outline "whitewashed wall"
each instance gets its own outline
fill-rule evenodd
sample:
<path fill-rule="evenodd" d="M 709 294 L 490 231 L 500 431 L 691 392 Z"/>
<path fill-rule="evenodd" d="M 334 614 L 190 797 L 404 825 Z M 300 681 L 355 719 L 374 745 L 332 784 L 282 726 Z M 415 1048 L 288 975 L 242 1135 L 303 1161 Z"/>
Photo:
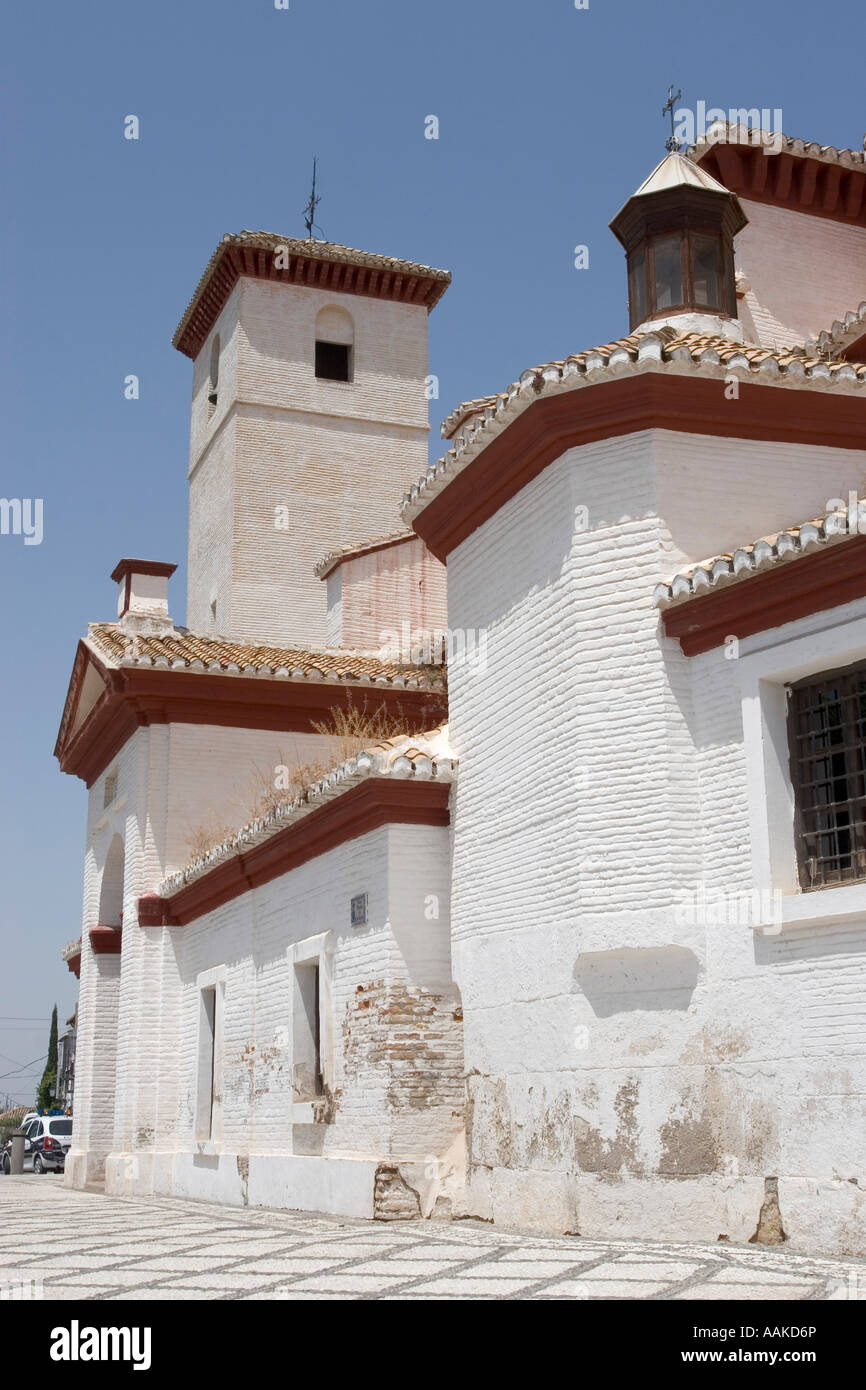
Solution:
<path fill-rule="evenodd" d="M 111 1191 L 161 1191 L 263 1205 L 302 1206 L 372 1216 L 375 1172 L 383 1159 L 426 1167 L 447 1151 L 462 1126 L 462 1050 L 459 999 L 450 978 L 448 894 L 449 856 L 447 829 L 395 825 L 368 833 L 180 928 L 138 928 L 139 958 L 137 973 L 148 998 L 147 1017 L 135 1025 L 138 1045 L 147 1052 L 150 1086 L 139 1084 L 135 1101 L 117 1127 L 107 1178 Z M 298 1110 L 293 1093 L 293 948 L 329 932 L 332 956 L 323 1048 L 332 1059 L 325 1122 L 315 1123 L 308 1107 Z M 224 970 L 224 1010 L 218 1079 L 220 1119 L 213 1143 L 200 1143 L 195 1127 L 200 980 L 204 971 Z M 349 899 L 360 891 L 368 893 L 368 926 L 349 926 Z M 429 896 L 435 897 L 438 916 L 429 915 Z"/>
<path fill-rule="evenodd" d="M 453 944 L 456 976 L 465 1006 L 469 1212 L 512 1227 L 653 1238 L 749 1240 L 757 1227 L 767 1179 L 779 1178 L 782 1221 L 796 1248 L 844 1251 L 864 1247 L 853 1142 L 863 1153 L 861 1060 L 840 1068 L 833 1033 L 793 1046 L 789 1021 L 812 989 L 817 1009 L 836 1010 L 843 1029 L 863 938 L 854 924 L 843 942 L 816 926 L 813 947 L 755 937 L 750 925 L 722 929 L 688 921 L 681 904 L 697 883 L 751 884 L 754 875 L 735 663 L 712 653 L 689 664 L 673 641 L 661 639 L 651 591 L 677 557 L 702 558 L 730 534 L 732 514 L 745 522 L 739 541 L 811 514 L 828 478 L 855 479 L 863 458 L 813 451 L 812 469 L 793 450 L 787 472 L 773 447 L 655 433 L 571 449 L 448 557 L 450 626 L 487 629 L 487 669 L 467 664 L 450 673 L 451 738 L 461 766 L 454 811 Z M 810 1111 L 810 1100 L 832 1083 L 843 1095 Z M 588 530 L 574 526 L 578 507 L 588 508 Z"/>
<path fill-rule="evenodd" d="M 160 950 L 151 950 L 136 924 L 136 898 L 156 890 L 162 878 L 191 860 L 190 837 L 199 826 L 216 831 L 221 826 L 235 828 L 249 820 L 257 786 L 256 770 L 265 775 L 278 764 L 328 759 L 330 741 L 318 735 L 245 730 L 193 724 L 155 725 L 138 730 L 89 789 L 82 922 L 83 947 L 80 980 L 79 1052 L 77 1056 L 73 1154 L 68 1170 L 70 1183 L 78 1186 L 102 1171 L 106 1156 L 115 1146 L 125 1151 L 139 1130 L 144 1138 L 155 1129 L 159 1083 L 148 1046 L 142 1047 L 140 1031 L 143 998 L 155 1002 L 161 998 L 166 962 Z M 125 848 L 122 956 L 93 956 L 87 932 L 98 922 L 106 856 L 116 836 Z M 104 804 L 106 778 L 117 772 L 116 795 L 107 809 Z"/>

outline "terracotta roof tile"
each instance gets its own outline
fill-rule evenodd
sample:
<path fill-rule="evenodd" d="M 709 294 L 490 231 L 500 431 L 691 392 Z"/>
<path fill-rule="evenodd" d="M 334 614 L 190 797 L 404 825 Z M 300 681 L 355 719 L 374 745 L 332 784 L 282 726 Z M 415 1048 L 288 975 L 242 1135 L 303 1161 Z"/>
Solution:
<path fill-rule="evenodd" d="M 671 325 L 663 325 L 527 370 L 501 394 L 483 399 L 489 403 L 468 418 L 464 430 L 453 440 L 453 447 L 427 470 L 426 474 L 403 498 L 401 513 L 410 523 L 478 454 L 540 395 L 590 387 L 624 375 L 649 370 L 683 374 L 695 372 L 723 379 L 731 374 L 780 386 L 859 392 L 866 387 L 866 366 L 807 355 L 801 348 L 771 349 L 709 334 L 679 332 Z"/>
<path fill-rule="evenodd" d="M 269 677 L 298 680 L 354 681 L 409 688 L 437 688 L 445 682 L 443 667 L 412 666 L 383 660 L 373 654 L 339 649 L 310 650 L 292 649 L 199 636 L 184 629 L 173 629 L 163 634 L 144 635 L 130 631 L 115 623 L 90 624 L 87 640 L 101 659 L 112 666 L 153 666 L 199 673 Z"/>
<path fill-rule="evenodd" d="M 866 334 L 866 299 L 857 308 L 846 313 L 843 320 L 836 320 L 828 330 L 823 330 L 816 338 L 809 341 L 802 351 L 819 356 L 831 358 L 844 352 L 849 347 Z"/>
<path fill-rule="evenodd" d="M 446 418 L 440 426 L 440 433 L 442 437 L 448 439 L 452 437 L 463 423 L 470 417 L 480 413 L 486 408 L 494 404 L 498 398 L 494 393 L 460 403 Z"/>
<path fill-rule="evenodd" d="M 457 763 L 449 744 L 447 726 L 443 725 L 424 734 L 400 735 L 367 747 L 329 771 L 302 795 L 277 807 L 262 818 L 249 823 L 207 853 L 164 879 L 157 890 L 160 897 L 169 897 L 188 884 L 234 856 L 244 853 L 305 816 L 325 802 L 345 793 L 368 777 L 410 778 L 450 782 L 455 779 Z"/>
<path fill-rule="evenodd" d="M 451 282 L 450 272 L 421 264 L 314 239 L 295 239 L 264 231 L 245 231 L 225 234 L 213 252 L 173 336 L 173 346 L 190 356 L 196 355 L 239 273 L 243 273 L 297 283 L 295 266 L 311 265 L 316 276 L 321 275 L 323 266 L 349 267 L 381 273 L 377 280 L 378 290 L 370 290 L 371 277 L 360 277 L 364 281 L 363 288 L 358 283 L 359 277 L 350 276 L 351 283 L 346 284 L 346 275 L 338 276 L 342 288 L 351 293 L 373 293 L 425 304 L 429 311 L 436 304 Z M 279 248 L 285 248 L 291 265 L 277 272 L 273 264 L 273 254 Z M 387 294 L 380 286 L 387 282 Z M 268 252 L 265 258 L 255 253 Z"/>
<path fill-rule="evenodd" d="M 845 541 L 861 533 L 862 521 L 850 528 L 847 511 L 835 511 L 760 538 L 729 552 L 723 552 L 678 571 L 671 579 L 656 586 L 653 597 L 654 606 L 666 609 L 733 583 L 742 581 L 758 573 Z M 865 500 L 857 503 L 858 517 L 864 514 Z"/>
<path fill-rule="evenodd" d="M 763 132 L 744 126 L 720 122 L 710 127 L 705 137 L 686 151 L 687 157 L 698 162 L 718 143 L 753 145 L 766 145 L 770 139 L 779 141 L 779 152 L 816 159 L 828 163 L 837 163 L 852 168 L 862 167 L 866 161 L 866 153 L 863 149 L 857 150 L 826 145 L 769 131 Z"/>
<path fill-rule="evenodd" d="M 348 559 L 412 539 L 417 539 L 416 533 L 410 528 L 401 528 L 400 530 L 374 538 L 362 543 L 336 548 L 326 553 L 314 566 L 314 574 L 322 580 L 339 564 Z"/>

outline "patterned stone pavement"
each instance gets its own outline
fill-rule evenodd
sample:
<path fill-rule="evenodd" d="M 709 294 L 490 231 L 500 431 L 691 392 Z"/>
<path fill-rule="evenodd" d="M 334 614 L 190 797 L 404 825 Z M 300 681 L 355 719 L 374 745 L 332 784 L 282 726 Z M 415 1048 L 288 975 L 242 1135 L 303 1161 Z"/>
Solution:
<path fill-rule="evenodd" d="M 828 1300 L 866 1297 L 866 1260 L 795 1256 L 775 1248 L 591 1240 L 578 1237 L 546 1238 L 504 1234 L 480 1222 L 437 1223 L 425 1222 L 376 1223 L 304 1213 L 231 1208 L 178 1199 L 126 1199 L 66 1189 L 60 1176 L 0 1177 L 0 1228 L 4 1237 L 0 1295 L 13 1296 L 33 1278 L 41 1280 L 41 1297 L 66 1300 L 291 1300 L 494 1300 L 569 1299 L 712 1300 L 743 1299 Z"/>

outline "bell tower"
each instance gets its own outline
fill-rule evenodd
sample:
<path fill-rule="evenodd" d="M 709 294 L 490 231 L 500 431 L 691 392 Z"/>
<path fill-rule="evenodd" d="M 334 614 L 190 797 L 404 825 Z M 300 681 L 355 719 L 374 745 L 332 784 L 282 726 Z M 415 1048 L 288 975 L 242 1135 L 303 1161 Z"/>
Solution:
<path fill-rule="evenodd" d="M 225 235 L 215 250 L 172 341 L 193 363 L 189 480 L 190 492 L 187 624 L 194 632 L 286 646 L 325 646 L 327 622 L 325 594 L 313 567 L 325 552 L 397 531 L 399 498 L 427 465 L 427 317 L 451 281 L 448 272 L 315 240 L 287 240 L 266 232 Z"/>

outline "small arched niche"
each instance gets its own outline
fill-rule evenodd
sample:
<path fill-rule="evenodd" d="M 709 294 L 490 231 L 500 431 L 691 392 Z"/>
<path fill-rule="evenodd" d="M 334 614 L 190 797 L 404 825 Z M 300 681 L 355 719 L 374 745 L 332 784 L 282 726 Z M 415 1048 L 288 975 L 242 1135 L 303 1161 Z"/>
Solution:
<path fill-rule="evenodd" d="M 122 926 L 122 919 L 124 892 L 124 877 L 125 855 L 124 843 L 120 835 L 116 833 L 110 844 L 103 869 L 100 893 L 98 921 L 99 925 L 118 927 Z"/>
<path fill-rule="evenodd" d="M 354 374 L 354 324 L 351 315 L 342 307 L 331 305 L 320 310 L 316 318 L 315 333 L 315 374 L 317 379 L 335 381 L 352 382 Z"/>

